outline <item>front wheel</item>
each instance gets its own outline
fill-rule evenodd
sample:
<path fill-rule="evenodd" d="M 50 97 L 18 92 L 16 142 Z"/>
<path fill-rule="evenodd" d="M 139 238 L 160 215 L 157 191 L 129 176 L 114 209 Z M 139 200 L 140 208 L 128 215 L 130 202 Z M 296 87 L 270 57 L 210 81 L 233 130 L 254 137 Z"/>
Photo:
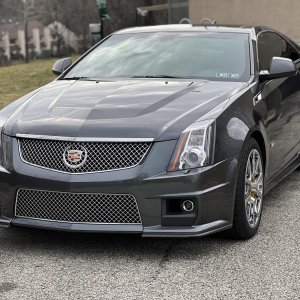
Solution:
<path fill-rule="evenodd" d="M 263 200 L 264 184 L 264 167 L 260 148 L 256 140 L 251 138 L 244 147 L 244 149 L 241 154 L 241 158 L 237 183 L 234 212 L 233 223 L 233 227 L 229 232 L 232 237 L 239 239 L 248 239 L 254 236 L 257 232 L 261 220 Z"/>

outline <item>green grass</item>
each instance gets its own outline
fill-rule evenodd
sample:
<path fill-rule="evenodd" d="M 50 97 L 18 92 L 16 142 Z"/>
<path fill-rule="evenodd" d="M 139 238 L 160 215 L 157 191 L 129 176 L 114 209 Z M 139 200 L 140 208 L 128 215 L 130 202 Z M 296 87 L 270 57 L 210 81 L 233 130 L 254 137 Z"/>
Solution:
<path fill-rule="evenodd" d="M 55 79 L 55 75 L 51 71 L 53 65 L 57 58 L 50 58 L 48 59 L 41 59 L 33 61 L 27 64 L 18 64 L 7 67 L 0 68 L 0 109 L 2 108 L 11 102 L 28 93 L 46 84 Z M 76 58 L 78 57 L 73 57 L 73 62 Z"/>

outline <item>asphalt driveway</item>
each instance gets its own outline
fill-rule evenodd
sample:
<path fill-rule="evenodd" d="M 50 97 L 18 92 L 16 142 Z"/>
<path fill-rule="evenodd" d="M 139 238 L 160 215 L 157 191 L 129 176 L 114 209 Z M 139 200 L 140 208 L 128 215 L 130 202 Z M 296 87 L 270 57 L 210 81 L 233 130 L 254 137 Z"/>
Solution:
<path fill-rule="evenodd" d="M 231 241 L 214 236 L 205 238 L 189 239 L 143 239 L 131 236 L 112 236 L 75 234 L 25 229 L 0 230 L 0 299 L 150 299 L 294 299 L 300 299 L 300 172 L 296 171 L 283 181 L 281 185 L 270 192 L 265 200 L 263 220 L 258 236 L 249 241 L 243 242 Z"/>

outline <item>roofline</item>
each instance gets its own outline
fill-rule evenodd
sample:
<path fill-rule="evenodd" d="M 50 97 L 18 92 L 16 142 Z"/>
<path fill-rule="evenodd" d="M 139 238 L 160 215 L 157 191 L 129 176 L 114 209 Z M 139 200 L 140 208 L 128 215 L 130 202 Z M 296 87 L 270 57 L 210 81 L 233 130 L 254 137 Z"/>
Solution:
<path fill-rule="evenodd" d="M 220 24 L 212 25 L 204 25 L 182 24 L 172 24 L 170 25 L 160 25 L 150 26 L 134 27 L 122 29 L 113 33 L 116 34 L 134 33 L 153 32 L 173 32 L 171 31 L 177 32 L 182 31 L 197 32 L 218 32 L 239 33 L 243 33 L 252 34 L 256 31 L 254 26 L 250 27 L 242 26 L 218 25 Z"/>

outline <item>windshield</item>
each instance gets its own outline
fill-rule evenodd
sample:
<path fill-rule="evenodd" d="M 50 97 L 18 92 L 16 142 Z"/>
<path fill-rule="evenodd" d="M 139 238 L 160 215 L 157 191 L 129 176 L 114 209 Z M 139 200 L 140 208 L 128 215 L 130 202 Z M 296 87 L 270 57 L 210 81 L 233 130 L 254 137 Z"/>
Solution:
<path fill-rule="evenodd" d="M 249 44 L 248 34 L 183 32 L 161 32 L 155 33 L 115 34 L 106 40 L 97 47 L 65 75 L 65 79 L 70 78 L 82 78 L 82 77 L 106 79 L 119 77 L 132 78 L 144 77 L 155 78 L 173 77 L 176 78 L 199 78 L 224 81 L 248 81 L 250 77 Z"/>

